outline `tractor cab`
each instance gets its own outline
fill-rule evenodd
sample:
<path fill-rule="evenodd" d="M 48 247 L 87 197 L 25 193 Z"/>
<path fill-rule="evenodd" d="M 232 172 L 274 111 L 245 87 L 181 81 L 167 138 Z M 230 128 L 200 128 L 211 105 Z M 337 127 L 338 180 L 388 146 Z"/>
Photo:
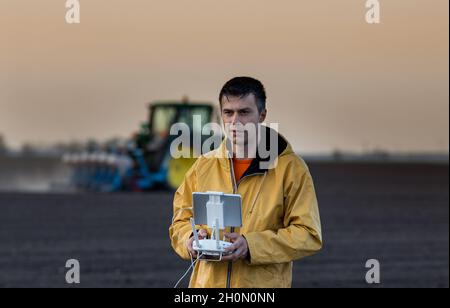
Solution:
<path fill-rule="evenodd" d="M 140 170 L 140 177 L 145 180 L 140 181 L 140 187 L 153 186 L 154 182 L 166 184 L 171 188 L 176 188 L 180 185 L 185 174 L 195 161 L 195 157 L 185 158 L 172 158 L 170 154 L 170 146 L 173 140 L 180 136 L 181 132 L 177 132 L 177 134 L 170 134 L 172 126 L 179 123 L 189 128 L 190 148 L 186 149 L 182 149 L 183 153 L 187 151 L 192 154 L 202 154 L 200 149 L 194 149 L 194 135 L 201 136 L 201 144 L 213 134 L 206 135 L 202 134 L 202 128 L 208 123 L 214 122 L 219 123 L 219 116 L 213 106 L 207 103 L 191 103 L 184 101 L 182 102 L 156 102 L 149 105 L 149 117 L 148 122 L 142 125 L 141 130 L 137 135 L 135 140 L 137 152 L 135 154 L 137 166 Z"/>

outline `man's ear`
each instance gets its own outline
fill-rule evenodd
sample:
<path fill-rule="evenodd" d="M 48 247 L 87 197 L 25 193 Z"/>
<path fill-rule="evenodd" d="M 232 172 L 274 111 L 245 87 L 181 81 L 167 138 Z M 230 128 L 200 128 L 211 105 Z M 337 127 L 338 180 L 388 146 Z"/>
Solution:
<path fill-rule="evenodd" d="M 265 121 L 267 113 L 267 109 L 264 109 L 260 114 L 260 116 L 259 123 L 263 123 Z"/>

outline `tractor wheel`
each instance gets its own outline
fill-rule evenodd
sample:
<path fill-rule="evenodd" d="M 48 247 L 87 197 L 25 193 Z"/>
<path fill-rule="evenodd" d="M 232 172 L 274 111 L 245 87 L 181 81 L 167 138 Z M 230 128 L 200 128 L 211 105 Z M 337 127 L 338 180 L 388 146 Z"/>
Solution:
<path fill-rule="evenodd" d="M 167 180 L 168 185 L 171 189 L 176 190 L 183 183 L 184 177 L 188 170 L 189 170 L 196 160 L 196 158 L 186 158 L 180 157 L 182 158 L 171 158 L 168 165 Z"/>

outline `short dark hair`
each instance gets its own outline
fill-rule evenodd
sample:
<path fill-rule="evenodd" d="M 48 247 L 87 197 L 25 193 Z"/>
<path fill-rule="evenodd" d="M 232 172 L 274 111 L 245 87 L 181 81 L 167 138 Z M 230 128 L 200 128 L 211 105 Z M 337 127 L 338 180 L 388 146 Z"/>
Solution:
<path fill-rule="evenodd" d="M 224 96 L 228 98 L 229 96 L 234 97 L 244 98 L 252 93 L 255 97 L 257 106 L 259 113 L 266 109 L 266 94 L 265 89 L 263 85 L 259 80 L 249 77 L 236 77 L 226 82 L 222 89 L 220 93 L 219 98 L 220 106 L 222 103 L 222 99 Z"/>

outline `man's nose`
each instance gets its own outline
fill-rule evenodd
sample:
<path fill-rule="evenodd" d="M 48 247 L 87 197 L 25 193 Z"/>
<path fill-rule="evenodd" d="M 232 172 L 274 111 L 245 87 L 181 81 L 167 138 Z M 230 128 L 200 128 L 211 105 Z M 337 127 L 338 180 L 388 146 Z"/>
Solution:
<path fill-rule="evenodd" d="M 234 114 L 231 120 L 231 123 L 234 125 L 239 122 L 239 118 L 238 113 L 234 113 Z"/>

